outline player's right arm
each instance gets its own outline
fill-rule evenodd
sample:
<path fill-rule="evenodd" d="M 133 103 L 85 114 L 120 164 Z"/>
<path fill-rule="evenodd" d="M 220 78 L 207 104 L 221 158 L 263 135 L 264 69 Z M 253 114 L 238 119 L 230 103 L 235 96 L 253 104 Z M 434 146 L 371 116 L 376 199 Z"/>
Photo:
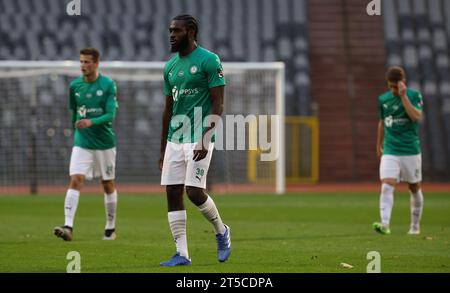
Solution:
<path fill-rule="evenodd" d="M 379 110 L 379 121 L 377 131 L 377 140 L 376 149 L 377 157 L 380 159 L 383 153 L 384 133 L 384 112 L 381 100 L 381 97 L 378 98 Z"/>
<path fill-rule="evenodd" d="M 172 116 L 172 112 L 173 100 L 172 96 L 166 96 L 166 100 L 165 107 L 163 112 L 162 121 L 161 147 L 160 151 L 159 166 L 160 170 L 162 170 L 163 163 L 165 151 L 167 143 L 167 141 L 169 126 Z"/>
<path fill-rule="evenodd" d="M 166 149 L 169 127 L 172 116 L 173 103 L 172 90 L 169 79 L 169 66 L 170 60 L 164 69 L 163 77 L 164 81 L 163 92 L 165 96 L 165 105 L 162 118 L 162 132 L 161 136 L 160 157 L 158 163 L 160 171 L 162 169 L 164 159 L 165 149 Z"/>
<path fill-rule="evenodd" d="M 76 103 L 76 99 L 74 90 L 73 89 L 71 85 L 69 89 L 70 95 L 69 107 L 72 112 L 72 127 L 75 128 L 76 118 L 77 114 Z"/>
<path fill-rule="evenodd" d="M 384 133 L 384 122 L 383 120 L 379 120 L 378 126 L 377 137 L 377 147 L 376 145 L 377 157 L 380 159 L 383 153 L 383 149 Z"/>

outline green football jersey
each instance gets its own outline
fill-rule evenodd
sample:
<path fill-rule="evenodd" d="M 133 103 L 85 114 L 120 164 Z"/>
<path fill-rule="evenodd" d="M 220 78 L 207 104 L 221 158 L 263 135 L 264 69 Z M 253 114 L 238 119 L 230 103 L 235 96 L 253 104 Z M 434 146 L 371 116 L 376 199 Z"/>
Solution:
<path fill-rule="evenodd" d="M 199 46 L 187 56 L 181 56 L 177 54 L 168 61 L 164 69 L 164 95 L 173 97 L 172 119 L 169 126 L 168 141 L 176 143 L 190 143 L 200 141 L 204 132 L 203 121 L 207 115 L 211 114 L 212 106 L 209 89 L 214 87 L 221 86 L 226 84 L 222 69 L 221 61 L 217 55 Z"/>
<path fill-rule="evenodd" d="M 74 134 L 74 146 L 82 147 L 86 149 L 101 150 L 109 149 L 115 147 L 116 141 L 112 125 L 118 106 L 116 94 L 117 90 L 115 82 L 106 76 L 100 74 L 95 82 L 85 82 L 82 75 L 70 83 L 70 108 L 72 111 L 72 122 L 74 127 L 76 121 L 83 119 L 90 119 L 93 123 L 91 127 L 83 129 L 75 129 Z"/>
<path fill-rule="evenodd" d="M 383 154 L 396 155 L 401 156 L 416 155 L 421 153 L 419 136 L 418 133 L 418 123 L 411 120 L 405 110 L 400 98 L 393 95 L 393 94 L 390 90 L 379 97 L 379 104 L 380 118 L 384 123 L 384 131 Z M 422 110 L 423 102 L 421 93 L 413 89 L 407 88 L 407 95 L 413 107 Z"/>

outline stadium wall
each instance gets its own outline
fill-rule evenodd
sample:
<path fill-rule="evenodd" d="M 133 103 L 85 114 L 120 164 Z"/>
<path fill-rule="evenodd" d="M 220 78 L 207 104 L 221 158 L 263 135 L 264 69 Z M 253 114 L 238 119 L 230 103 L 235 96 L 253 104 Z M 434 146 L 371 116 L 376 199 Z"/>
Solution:
<path fill-rule="evenodd" d="M 375 151 L 377 123 L 378 119 L 377 106 L 377 96 L 385 90 L 384 74 L 385 68 L 385 55 L 382 17 L 367 16 L 365 9 L 361 9 L 361 0 L 317 0 L 308 2 L 309 19 L 311 79 L 312 83 L 312 99 L 319 105 L 320 139 L 320 182 L 347 181 L 376 181 L 378 177 L 378 163 Z"/>

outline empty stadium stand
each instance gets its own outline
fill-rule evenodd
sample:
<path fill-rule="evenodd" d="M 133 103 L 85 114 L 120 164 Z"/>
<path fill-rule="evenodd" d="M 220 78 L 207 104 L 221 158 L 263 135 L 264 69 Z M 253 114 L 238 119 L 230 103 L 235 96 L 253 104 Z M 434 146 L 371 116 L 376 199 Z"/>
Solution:
<path fill-rule="evenodd" d="M 449 174 L 450 158 L 450 66 L 449 58 L 450 54 L 449 48 L 450 32 L 450 2 L 438 0 L 395 0 L 383 2 L 383 15 L 386 44 L 387 65 L 401 65 L 406 69 L 409 86 L 420 90 L 424 96 L 424 110 L 425 118 L 421 126 L 422 145 L 424 168 L 424 173 L 431 179 L 441 180 L 447 178 Z"/>
<path fill-rule="evenodd" d="M 387 65 L 403 65 L 407 72 L 409 86 L 421 90 L 425 98 L 425 118 L 421 125 L 424 177 L 433 180 L 447 180 L 450 172 L 450 0 L 382 0 L 382 17 L 365 15 L 365 1 L 359 0 L 87 0 L 81 0 L 81 16 L 68 16 L 65 9 L 70 0 L 0 0 L 0 60 L 75 60 L 80 47 L 95 46 L 102 52 L 102 60 L 147 61 L 164 61 L 170 58 L 167 29 L 171 18 L 180 13 L 191 13 L 200 21 L 199 44 L 218 53 L 223 61 L 284 61 L 286 65 L 286 115 L 312 115 L 318 110 L 320 122 L 320 180 L 325 181 L 372 181 L 377 179 L 378 162 L 374 155 L 377 117 L 376 96 L 386 90 L 383 76 Z M 0 127 L 0 137 L 13 137 L 13 140 L 0 139 L 0 161 L 4 164 L 1 173 L 10 170 L 27 175 L 29 145 L 34 143 L 29 133 L 16 133 L 12 125 L 27 126 L 30 110 L 15 107 L 28 102 L 30 87 L 23 81 L 0 79 L 0 119 L 4 127 Z M 163 100 L 160 86 L 121 80 L 118 85 L 126 99 L 121 100 L 122 109 L 117 118 L 117 124 L 134 123 L 133 131 L 118 132 L 118 145 L 130 142 L 142 147 L 145 158 L 119 157 L 119 164 L 144 165 L 155 158 L 144 148 L 152 131 L 159 131 L 160 125 L 154 125 L 144 117 L 158 114 Z M 49 138 L 55 147 L 48 152 L 48 164 L 36 168 L 50 167 L 58 172 L 66 173 L 66 166 L 56 163 L 54 156 L 66 161 L 70 155 L 66 150 L 70 144 L 71 131 L 58 132 L 67 122 L 66 114 L 54 109 L 66 108 L 67 81 L 58 77 L 51 83 L 43 79 L 38 93 L 39 103 L 47 107 L 37 109 L 35 114 L 41 117 L 38 134 Z M 8 152 L 12 144 L 21 146 L 18 154 Z M 227 170 L 226 165 L 216 171 Z M 156 170 L 151 176 L 158 177 Z"/>
<path fill-rule="evenodd" d="M 53 0 L 0 0 L 0 60 L 77 60 L 79 48 L 90 46 L 98 48 L 102 54 L 102 61 L 165 61 L 170 57 L 168 37 L 168 28 L 171 18 L 178 14 L 189 13 L 197 17 L 200 23 L 199 42 L 201 46 L 218 53 L 223 61 L 284 61 L 286 65 L 287 115 L 306 115 L 310 114 L 309 63 L 306 9 L 306 0 L 231 0 L 227 1 L 215 0 L 109 0 L 81 1 L 81 16 L 70 16 L 66 15 L 66 5 L 71 1 Z M 125 174 L 119 174 L 142 182 L 146 180 L 156 183 L 160 174 L 156 167 L 146 178 L 133 173 L 148 167 L 149 162 L 155 161 L 156 140 L 155 146 L 148 146 L 151 136 L 160 132 L 160 125 L 152 125 L 147 116 L 160 114 L 163 99 L 160 85 L 145 85 L 128 81 L 118 81 L 121 109 L 117 115 L 118 147 L 132 143 L 141 156 L 132 156 L 131 153 L 118 157 L 118 165 L 124 166 Z M 49 138 L 54 148 L 43 150 L 37 140 L 37 152 L 46 154 L 36 168 L 51 170 L 56 174 L 65 174 L 67 166 L 59 162 L 66 162 L 70 156 L 67 150 L 71 143 L 71 131 L 62 132 L 68 121 L 67 113 L 56 109 L 66 109 L 67 81 L 58 78 L 49 83 L 44 76 L 37 96 L 41 107 L 36 110 L 41 124 L 37 136 Z M 0 88 L 5 89 L 0 94 L 4 103 L 0 107 L 2 119 L 26 129 L 30 113 L 17 114 L 18 101 L 9 99 L 23 99 L 22 103 L 29 103 L 29 86 L 23 82 L 0 80 Z M 29 132 L 16 133 L 16 140 L 0 141 L 0 159 L 10 165 L 2 167 L 3 172 L 7 172 L 8 168 L 22 168 L 18 173 L 28 174 L 29 163 L 25 154 L 33 142 Z M 14 127 L 0 129 L 4 137 L 14 137 Z M 22 149 L 17 157 L 7 150 L 13 149 L 8 144 L 20 145 Z M 123 125 L 133 122 L 132 131 L 121 131 Z M 40 178 L 45 182 L 53 182 L 51 178 Z M 24 93 L 19 97 L 12 96 L 18 91 Z M 8 92 L 9 87 L 18 87 Z M 220 155 L 216 159 L 220 165 Z M 217 168 L 218 173 L 225 168 Z"/>

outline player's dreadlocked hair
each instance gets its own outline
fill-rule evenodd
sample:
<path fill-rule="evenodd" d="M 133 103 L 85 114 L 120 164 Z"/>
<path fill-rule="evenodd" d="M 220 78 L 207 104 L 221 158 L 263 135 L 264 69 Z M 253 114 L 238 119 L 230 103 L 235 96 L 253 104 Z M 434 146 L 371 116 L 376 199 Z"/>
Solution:
<path fill-rule="evenodd" d="M 198 26 L 198 21 L 192 16 L 188 14 L 181 14 L 174 17 L 173 20 L 180 20 L 185 21 L 185 22 L 187 29 L 193 30 L 194 32 L 194 38 L 197 42 L 197 36 L 199 25 Z"/>

